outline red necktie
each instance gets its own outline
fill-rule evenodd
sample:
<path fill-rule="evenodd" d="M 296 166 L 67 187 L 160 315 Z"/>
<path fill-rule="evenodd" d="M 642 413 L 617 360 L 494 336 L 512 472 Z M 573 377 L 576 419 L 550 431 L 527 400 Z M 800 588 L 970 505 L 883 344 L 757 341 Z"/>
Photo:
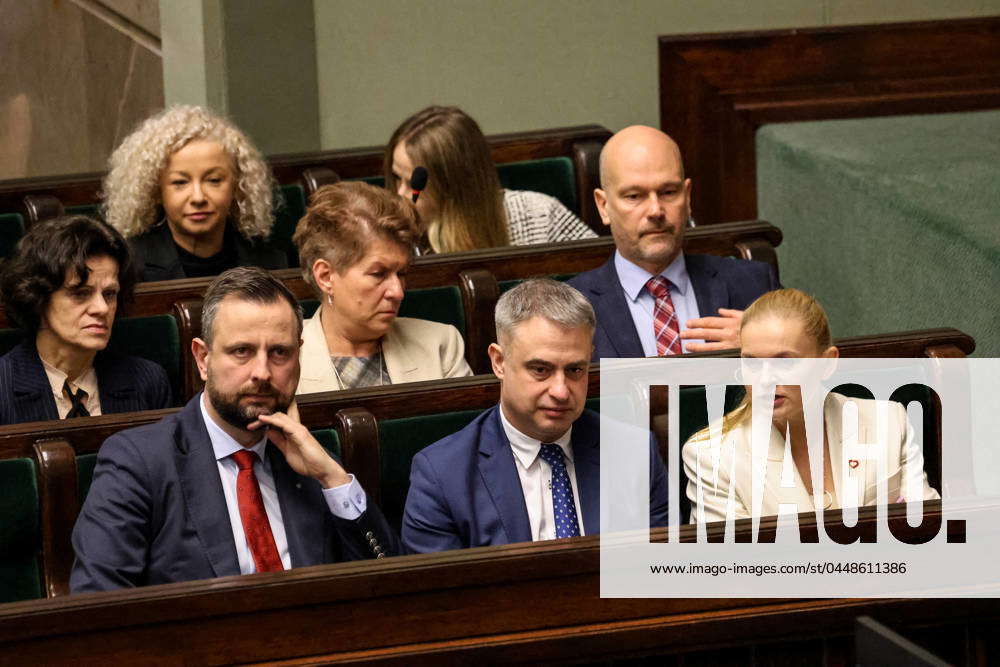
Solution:
<path fill-rule="evenodd" d="M 284 569 L 276 546 L 264 505 L 258 482 L 253 470 L 253 463 L 258 457 L 254 452 L 244 449 L 231 454 L 239 469 L 237 480 L 237 495 L 239 510 L 247 543 L 250 548 L 257 572 L 280 571 Z"/>
<path fill-rule="evenodd" d="M 658 356 L 681 354 L 682 350 L 678 322 L 669 291 L 669 281 L 661 276 L 653 276 L 646 284 L 646 288 L 655 299 L 653 314 L 653 323 Z"/>

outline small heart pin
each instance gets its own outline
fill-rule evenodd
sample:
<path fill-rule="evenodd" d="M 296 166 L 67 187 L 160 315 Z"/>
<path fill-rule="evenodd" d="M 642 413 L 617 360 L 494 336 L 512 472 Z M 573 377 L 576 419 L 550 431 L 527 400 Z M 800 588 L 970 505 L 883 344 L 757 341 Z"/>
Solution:
<path fill-rule="evenodd" d="M 855 459 L 850 459 L 848 462 L 850 468 L 852 469 L 856 469 L 859 465 L 859 461 Z"/>

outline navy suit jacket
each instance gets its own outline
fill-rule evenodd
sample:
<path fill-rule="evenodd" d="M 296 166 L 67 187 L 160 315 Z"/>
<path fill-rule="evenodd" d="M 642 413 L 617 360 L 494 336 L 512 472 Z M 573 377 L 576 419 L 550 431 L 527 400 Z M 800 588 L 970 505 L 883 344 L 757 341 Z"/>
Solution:
<path fill-rule="evenodd" d="M 145 359 L 102 351 L 95 356 L 94 366 L 97 377 L 102 414 L 108 414 L 166 408 L 172 406 L 170 386 L 164 369 L 154 362 Z M 51 386 L 35 346 L 34 336 L 29 337 L 0 358 L 0 425 L 59 419 Z"/>
<path fill-rule="evenodd" d="M 414 457 L 402 525 L 403 546 L 407 552 L 414 553 L 532 541 L 527 510 L 513 452 L 500 421 L 498 405 L 482 414 L 462 430 L 425 448 Z M 599 414 L 585 410 L 573 425 L 571 439 L 577 485 L 585 534 L 591 535 L 600 533 L 600 471 Z M 650 526 L 667 525 L 667 492 L 665 471 L 655 449 L 651 448 L 650 495 Z"/>
<path fill-rule="evenodd" d="M 764 293 L 781 288 L 772 268 L 767 263 L 706 255 L 685 255 L 685 261 L 701 317 L 716 316 L 719 308 L 743 310 Z M 585 295 L 594 308 L 597 322 L 594 338 L 594 361 L 603 358 L 632 358 L 645 356 L 639 337 L 634 325 L 612 255 L 611 259 L 599 268 L 579 274 L 567 282 Z"/>
<path fill-rule="evenodd" d="M 93 482 L 71 536 L 76 557 L 69 582 L 73 592 L 95 591 L 209 578 L 240 574 L 237 552 L 216 459 L 200 408 L 200 393 L 180 411 L 156 423 L 117 433 L 104 442 L 99 452 Z M 354 522 L 332 516 L 318 481 L 296 474 L 272 443 L 266 449 L 277 492 L 293 568 L 375 556 L 365 536 L 371 530 L 387 556 L 399 552 L 398 540 L 373 501 L 369 499 L 366 512 Z"/>

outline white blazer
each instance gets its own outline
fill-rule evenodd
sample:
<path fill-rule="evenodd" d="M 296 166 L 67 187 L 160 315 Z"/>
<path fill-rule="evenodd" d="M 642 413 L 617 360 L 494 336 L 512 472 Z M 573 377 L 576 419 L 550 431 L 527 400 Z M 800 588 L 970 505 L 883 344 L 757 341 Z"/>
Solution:
<path fill-rule="evenodd" d="M 393 384 L 473 375 L 464 357 L 464 341 L 455 326 L 420 319 L 397 317 L 382 340 L 382 348 L 389 380 Z M 343 389 L 333 367 L 321 321 L 322 307 L 303 325 L 303 342 L 300 355 L 301 371 L 297 395 Z"/>
<path fill-rule="evenodd" d="M 857 507 L 876 504 L 879 482 L 878 451 L 864 445 L 877 445 L 879 441 L 877 415 L 881 407 L 884 411 L 887 429 L 883 450 L 885 457 L 883 483 L 887 484 L 887 502 L 892 503 L 904 495 L 904 471 L 912 470 L 923 487 L 911 496 L 919 495 L 926 500 L 941 497 L 929 484 L 923 468 L 923 454 L 916 442 L 902 405 L 896 402 L 853 399 L 830 392 L 824 406 L 824 420 L 829 444 L 836 499 L 833 507 Z M 682 456 L 688 480 L 687 495 L 691 502 L 691 521 L 725 521 L 729 494 L 733 495 L 733 514 L 736 519 L 751 517 L 753 504 L 751 438 L 750 420 L 732 429 L 721 438 L 721 444 L 715 448 L 710 438 L 692 439 L 684 444 Z M 815 502 L 807 492 L 789 451 L 787 464 L 785 437 L 772 425 L 766 451 L 766 461 L 759 459 L 757 465 L 765 470 L 760 496 L 760 516 L 777 515 L 781 504 L 797 505 L 799 512 L 811 512 Z M 858 407 L 856 424 L 843 424 L 844 407 L 853 400 Z M 816 509 L 823 507 L 823 493 L 815 498 Z M 782 485 L 783 470 L 786 484 Z"/>

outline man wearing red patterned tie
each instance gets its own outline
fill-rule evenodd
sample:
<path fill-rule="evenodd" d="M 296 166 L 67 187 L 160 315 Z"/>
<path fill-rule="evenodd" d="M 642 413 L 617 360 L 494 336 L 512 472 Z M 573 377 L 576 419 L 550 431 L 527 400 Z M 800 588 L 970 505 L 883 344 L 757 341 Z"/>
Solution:
<path fill-rule="evenodd" d="M 261 269 L 245 266 L 222 273 L 207 289 L 203 308 L 202 335 L 191 345 L 206 388 L 182 409 L 157 423 L 124 431 L 109 438 L 100 450 L 92 484 L 72 535 L 76 557 L 70 581 L 74 593 L 279 570 L 338 561 L 381 557 L 398 552 L 398 540 L 380 512 L 355 479 L 316 440 L 298 420 L 292 401 L 299 376 L 302 312 L 293 295 L 280 282 Z"/>
<path fill-rule="evenodd" d="M 743 309 L 763 293 L 780 287 L 771 267 L 763 263 L 702 255 L 686 255 L 683 251 L 684 234 L 690 218 L 691 179 L 686 179 L 679 147 L 669 136 L 654 128 L 634 125 L 615 134 L 602 149 L 600 165 L 602 187 L 595 190 L 595 200 L 605 225 L 609 225 L 617 247 L 614 256 L 602 267 L 581 274 L 569 281 L 592 303 L 597 317 L 594 358 L 636 357 L 706 351 L 738 347 L 738 328 Z"/>

